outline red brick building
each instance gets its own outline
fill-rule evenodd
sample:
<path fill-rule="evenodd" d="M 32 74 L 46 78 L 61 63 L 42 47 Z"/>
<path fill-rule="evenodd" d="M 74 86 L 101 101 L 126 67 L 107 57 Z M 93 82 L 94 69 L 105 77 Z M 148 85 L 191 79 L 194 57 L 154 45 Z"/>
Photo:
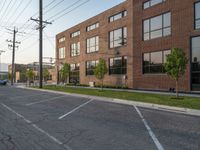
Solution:
<path fill-rule="evenodd" d="M 163 66 L 166 59 L 166 55 L 170 53 L 170 50 L 174 47 L 183 48 L 190 61 L 185 74 L 179 81 L 181 91 L 200 91 L 200 0 L 126 0 L 126 1 L 102 13 L 79 24 L 63 32 L 59 33 L 56 37 L 56 48 L 57 64 L 60 68 L 65 63 L 71 64 L 70 82 L 76 81 L 82 84 L 89 84 L 89 82 L 99 82 L 93 74 L 93 69 L 98 62 L 99 57 L 105 59 L 108 67 L 109 71 L 104 80 L 107 85 L 126 85 L 130 88 L 137 89 L 162 90 L 168 90 L 175 87 L 174 81 L 169 78 L 164 71 Z"/>

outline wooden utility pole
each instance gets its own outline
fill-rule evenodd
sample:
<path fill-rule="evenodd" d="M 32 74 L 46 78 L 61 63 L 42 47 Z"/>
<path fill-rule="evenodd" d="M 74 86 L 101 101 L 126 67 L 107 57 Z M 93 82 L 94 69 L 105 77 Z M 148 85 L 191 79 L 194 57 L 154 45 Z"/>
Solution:
<path fill-rule="evenodd" d="M 8 40 L 6 41 L 13 44 L 11 45 L 7 45 L 12 48 L 12 66 L 11 81 L 11 85 L 13 85 L 14 81 L 15 67 L 15 48 L 19 46 L 16 46 L 16 44 L 20 44 L 20 42 L 16 42 L 16 35 L 18 31 L 14 26 L 13 35 L 13 40 Z M 11 31 L 13 30 L 7 29 Z"/>
<path fill-rule="evenodd" d="M 51 22 L 43 21 L 43 0 L 39 0 L 39 21 L 38 19 L 34 19 L 32 18 L 30 19 L 38 23 L 39 25 L 39 29 L 38 27 L 39 31 L 39 88 L 42 88 L 43 86 L 43 28 L 46 26 L 43 26 L 43 22 L 45 24 L 52 24 Z"/>

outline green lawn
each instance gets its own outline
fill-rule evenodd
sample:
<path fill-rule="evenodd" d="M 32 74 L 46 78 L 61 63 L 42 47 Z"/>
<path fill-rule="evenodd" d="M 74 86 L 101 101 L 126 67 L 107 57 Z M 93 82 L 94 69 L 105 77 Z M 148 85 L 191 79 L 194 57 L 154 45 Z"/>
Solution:
<path fill-rule="evenodd" d="M 56 91 L 60 91 L 69 93 L 73 93 L 89 95 L 96 96 L 107 97 L 111 98 L 124 99 L 132 101 L 136 101 L 141 102 L 158 104 L 172 106 L 181 107 L 185 108 L 198 109 L 200 110 L 200 98 L 186 97 L 181 97 L 184 99 L 172 99 L 173 96 L 166 95 L 152 94 L 148 94 L 132 92 L 117 91 L 113 91 L 104 89 L 103 91 L 96 89 L 77 88 L 71 87 L 52 86 L 44 86 L 44 89 L 52 90 Z"/>

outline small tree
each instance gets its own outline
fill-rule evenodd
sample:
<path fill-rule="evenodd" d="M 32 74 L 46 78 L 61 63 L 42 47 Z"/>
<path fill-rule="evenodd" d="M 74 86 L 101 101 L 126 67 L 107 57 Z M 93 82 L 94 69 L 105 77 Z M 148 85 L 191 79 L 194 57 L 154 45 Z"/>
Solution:
<path fill-rule="evenodd" d="M 179 48 L 173 48 L 171 54 L 167 55 L 166 63 L 164 65 L 165 70 L 168 75 L 174 80 L 176 81 L 176 98 L 178 98 L 178 89 L 179 91 L 178 85 L 178 81 L 180 77 L 184 75 L 188 61 L 188 60 L 185 53 L 184 53 L 183 49 Z"/>
<path fill-rule="evenodd" d="M 49 69 L 44 69 L 43 72 L 43 76 L 45 83 L 47 81 L 50 75 L 49 71 L 47 70 Z"/>
<path fill-rule="evenodd" d="M 95 68 L 94 70 L 94 74 L 97 79 L 101 80 L 101 88 L 103 91 L 103 80 L 105 75 L 108 71 L 105 60 L 101 58 L 100 57 L 99 62 Z"/>
<path fill-rule="evenodd" d="M 34 81 L 35 72 L 31 69 L 29 69 L 28 71 L 27 69 L 26 76 L 28 80 L 29 84 L 30 86 L 30 82 L 33 81 Z"/>
<path fill-rule="evenodd" d="M 61 80 L 65 83 L 67 82 L 68 84 L 69 80 L 70 68 L 70 65 L 67 63 L 65 63 L 60 71 Z"/>

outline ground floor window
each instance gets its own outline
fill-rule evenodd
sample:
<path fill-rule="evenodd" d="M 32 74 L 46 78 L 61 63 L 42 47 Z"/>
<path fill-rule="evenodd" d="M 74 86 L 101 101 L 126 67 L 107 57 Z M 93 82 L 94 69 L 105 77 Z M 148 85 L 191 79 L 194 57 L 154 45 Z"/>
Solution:
<path fill-rule="evenodd" d="M 110 58 L 109 61 L 109 73 L 110 75 L 115 74 L 126 74 L 127 72 L 127 56 L 122 56 L 124 57 L 120 57 Z"/>
<path fill-rule="evenodd" d="M 192 90 L 200 90 L 200 36 L 196 37 L 193 37 L 192 40 L 191 47 L 192 45 L 191 49 L 192 53 L 191 64 L 191 78 L 192 86 Z"/>
<path fill-rule="evenodd" d="M 166 56 L 171 53 L 171 50 L 164 50 L 166 51 L 161 51 L 146 53 L 143 54 L 143 73 L 146 74 L 151 73 L 155 74 L 160 73 L 165 73 L 165 71 L 163 65 L 166 61 Z"/>
<path fill-rule="evenodd" d="M 79 63 L 77 64 L 70 64 L 70 71 L 69 82 L 72 83 L 79 83 L 80 81 L 80 64 Z"/>
<path fill-rule="evenodd" d="M 94 75 L 94 70 L 99 61 L 97 60 L 95 61 L 87 61 L 86 64 L 86 75 Z"/>

